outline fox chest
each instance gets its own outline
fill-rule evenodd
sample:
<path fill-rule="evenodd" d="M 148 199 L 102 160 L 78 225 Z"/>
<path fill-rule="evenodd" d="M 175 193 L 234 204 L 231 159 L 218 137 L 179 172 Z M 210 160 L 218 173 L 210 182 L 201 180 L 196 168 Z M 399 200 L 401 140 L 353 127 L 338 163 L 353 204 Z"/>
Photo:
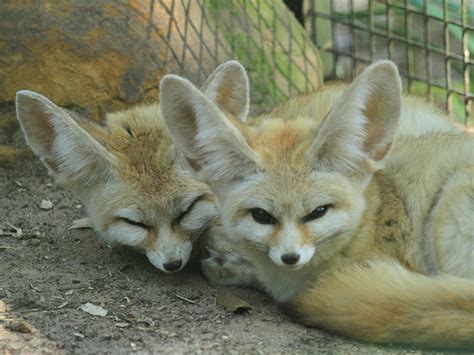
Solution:
<path fill-rule="evenodd" d="M 379 195 L 380 201 L 374 216 L 374 253 L 378 255 L 393 258 L 410 269 L 415 270 L 420 269 L 417 265 L 417 260 L 411 256 L 409 250 L 417 247 L 414 238 L 413 224 L 400 196 L 392 180 L 381 174 L 376 177 L 379 187 Z"/>
<path fill-rule="evenodd" d="M 296 270 L 292 271 L 283 269 L 275 264 L 270 260 L 264 260 L 260 259 L 254 261 L 257 269 L 257 277 L 258 281 L 266 293 L 270 295 L 272 298 L 278 302 L 284 302 L 293 298 L 306 287 L 309 280 L 304 270 Z"/>

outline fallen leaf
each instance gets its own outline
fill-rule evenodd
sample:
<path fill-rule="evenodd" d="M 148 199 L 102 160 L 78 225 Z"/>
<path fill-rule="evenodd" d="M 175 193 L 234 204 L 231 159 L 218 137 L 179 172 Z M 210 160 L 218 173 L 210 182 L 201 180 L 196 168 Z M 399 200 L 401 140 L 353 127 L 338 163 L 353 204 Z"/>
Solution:
<path fill-rule="evenodd" d="M 6 222 L 3 224 L 9 229 L 0 229 L 0 235 L 3 236 L 9 236 L 9 237 L 13 236 L 21 238 L 23 234 L 23 232 L 21 228 L 17 227 L 10 223 Z"/>
<path fill-rule="evenodd" d="M 29 285 L 32 290 L 36 292 L 41 292 L 41 289 L 34 287 L 32 283 L 30 282 L 29 281 Z"/>
<path fill-rule="evenodd" d="M 43 199 L 41 202 L 40 207 L 40 209 L 47 210 L 48 210 L 52 209 L 53 205 L 52 201 L 50 200 Z"/>
<path fill-rule="evenodd" d="M 252 309 L 252 306 L 246 301 L 236 296 L 229 294 L 222 294 L 217 297 L 217 304 L 224 307 L 227 311 L 235 313 L 242 312 L 244 312 Z"/>
<path fill-rule="evenodd" d="M 92 315 L 103 317 L 105 317 L 107 314 L 109 312 L 105 309 L 99 306 L 89 303 L 84 303 L 86 304 L 82 304 L 79 308 L 80 309 L 83 311 Z"/>
<path fill-rule="evenodd" d="M 196 302 L 184 297 L 177 294 L 175 294 L 175 298 L 176 297 L 186 302 L 193 304 L 197 304 L 197 302 Z"/>
<path fill-rule="evenodd" d="M 67 301 L 66 301 L 62 303 L 58 306 L 53 309 L 59 309 L 63 308 L 69 304 Z"/>
<path fill-rule="evenodd" d="M 120 322 L 122 323 L 116 323 L 115 326 L 121 328 L 125 328 L 129 326 L 129 324 L 125 322 Z"/>
<path fill-rule="evenodd" d="M 33 332 L 31 327 L 26 321 L 18 320 L 13 320 L 9 322 L 8 322 L 6 326 L 6 328 L 12 331 L 21 333 L 25 333 L 25 334 Z"/>
<path fill-rule="evenodd" d="M 84 218 L 75 220 L 72 222 L 72 226 L 68 228 L 69 229 L 67 230 L 92 228 L 91 222 L 90 222 L 89 218 Z"/>
<path fill-rule="evenodd" d="M 21 249 L 19 248 L 5 245 L 0 245 L 0 249 L 6 250 L 7 249 Z"/>

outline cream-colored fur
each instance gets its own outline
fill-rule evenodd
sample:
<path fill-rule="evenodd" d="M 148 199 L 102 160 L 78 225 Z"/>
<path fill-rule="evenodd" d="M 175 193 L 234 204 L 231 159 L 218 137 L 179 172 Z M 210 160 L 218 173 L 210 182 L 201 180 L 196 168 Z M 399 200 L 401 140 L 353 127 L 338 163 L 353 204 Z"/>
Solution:
<path fill-rule="evenodd" d="M 224 248 L 222 255 L 213 255 L 202 263 L 210 280 L 230 284 L 243 284 L 262 288 L 278 301 L 288 302 L 299 318 L 307 324 L 366 341 L 405 343 L 429 347 L 464 348 L 474 347 L 474 281 L 473 255 L 474 251 L 474 186 L 473 181 L 474 137 L 451 124 L 427 105 L 401 96 L 401 84 L 396 67 L 390 62 L 382 61 L 372 65 L 347 87 L 329 87 L 313 94 L 292 99 L 267 114 L 243 123 L 227 112 L 222 112 L 217 105 L 184 79 L 174 76 L 166 76 L 161 83 L 161 97 L 163 113 L 172 137 L 190 162 L 190 167 L 197 178 L 209 185 L 219 202 L 223 233 L 227 238 L 214 243 L 215 249 Z M 241 256 L 234 262 L 226 259 L 226 241 L 232 257 Z"/>
<path fill-rule="evenodd" d="M 185 265 L 191 254 L 193 243 L 210 225 L 216 214 L 216 201 L 206 185 L 193 179 L 185 167 L 186 164 L 172 143 L 162 117 L 160 106 L 156 104 L 135 107 L 125 111 L 106 115 L 104 125 L 100 126 L 58 107 L 44 96 L 30 91 L 18 91 L 17 96 L 17 115 L 30 146 L 48 168 L 51 175 L 80 198 L 96 231 L 109 243 L 127 245 L 144 252 L 155 267 L 166 272 L 178 271 Z M 248 96 L 248 83 L 244 68 L 238 62 L 229 62 L 218 67 L 211 75 L 202 89 L 221 109 L 243 117 L 247 115 L 248 107 L 238 106 L 235 112 L 235 103 Z M 225 98 L 218 95 L 222 90 L 228 93 Z"/>

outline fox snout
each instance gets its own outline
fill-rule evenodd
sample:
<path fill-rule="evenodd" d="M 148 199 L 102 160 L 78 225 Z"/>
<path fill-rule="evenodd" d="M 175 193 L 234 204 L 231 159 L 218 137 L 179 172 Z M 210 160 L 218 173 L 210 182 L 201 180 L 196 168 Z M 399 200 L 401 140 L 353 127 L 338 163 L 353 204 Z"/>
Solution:
<path fill-rule="evenodd" d="M 275 247 L 271 247 L 269 251 L 269 256 L 274 263 L 281 267 L 291 270 L 297 270 L 301 268 L 311 260 L 315 252 L 315 247 L 310 245 L 306 245 L 302 246 L 294 246 L 290 248 L 283 248 L 279 246 Z"/>
<path fill-rule="evenodd" d="M 192 242 L 186 241 L 179 244 L 169 245 L 163 245 L 160 247 L 146 250 L 146 254 L 150 262 L 157 268 L 162 271 L 167 273 L 171 273 L 179 271 L 185 266 L 189 259 L 191 254 L 192 246 Z"/>

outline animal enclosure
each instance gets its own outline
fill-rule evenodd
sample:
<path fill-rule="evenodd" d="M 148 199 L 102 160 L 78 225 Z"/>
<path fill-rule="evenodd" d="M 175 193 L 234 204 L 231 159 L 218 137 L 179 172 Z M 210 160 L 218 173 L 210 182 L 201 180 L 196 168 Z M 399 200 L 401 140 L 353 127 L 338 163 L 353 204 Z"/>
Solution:
<path fill-rule="evenodd" d="M 409 93 L 428 97 L 432 101 L 445 108 L 461 123 L 471 127 L 474 123 L 472 104 L 474 97 L 474 0 L 338 0 L 330 1 L 308 0 L 305 5 L 305 24 L 313 41 L 322 52 L 323 65 L 326 78 L 353 78 L 366 65 L 377 59 L 391 59 L 397 64 L 404 79 L 404 88 Z"/>

